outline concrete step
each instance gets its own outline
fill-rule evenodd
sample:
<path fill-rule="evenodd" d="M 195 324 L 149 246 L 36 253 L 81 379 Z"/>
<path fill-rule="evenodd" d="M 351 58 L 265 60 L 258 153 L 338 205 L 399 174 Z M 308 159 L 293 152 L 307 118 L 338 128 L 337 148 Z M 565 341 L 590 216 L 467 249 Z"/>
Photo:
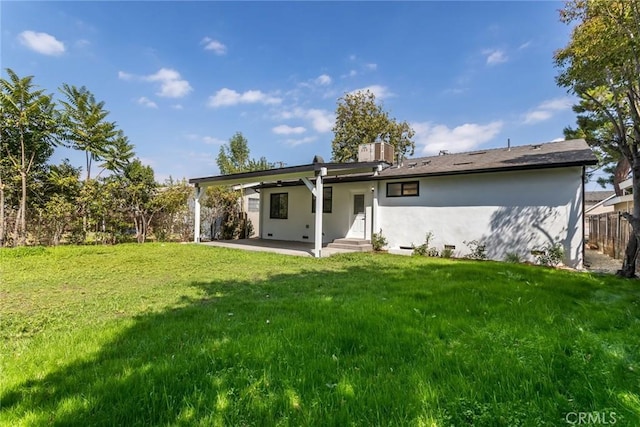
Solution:
<path fill-rule="evenodd" d="M 336 243 L 331 243 L 327 245 L 327 247 L 333 249 L 344 249 L 356 252 L 365 252 L 372 251 L 373 249 L 372 245 L 351 245 Z"/>
<path fill-rule="evenodd" d="M 360 239 L 355 239 L 341 238 L 335 240 L 327 245 L 328 248 L 337 249 L 341 249 L 348 250 L 356 252 L 365 252 L 372 251 L 373 247 L 369 241 Z"/>
<path fill-rule="evenodd" d="M 338 238 L 340 239 L 336 239 L 331 243 L 340 244 L 355 245 L 359 246 L 363 246 L 370 245 L 370 241 L 362 239 L 346 238 Z"/>

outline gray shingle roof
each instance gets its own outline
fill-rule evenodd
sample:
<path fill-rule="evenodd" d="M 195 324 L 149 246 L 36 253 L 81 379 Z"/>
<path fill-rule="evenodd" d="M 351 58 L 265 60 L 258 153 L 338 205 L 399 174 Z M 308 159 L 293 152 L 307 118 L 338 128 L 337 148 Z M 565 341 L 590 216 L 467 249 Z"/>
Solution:
<path fill-rule="evenodd" d="M 613 195 L 614 195 L 614 191 L 610 190 L 603 190 L 599 191 L 585 191 L 585 202 L 589 203 L 596 203 L 601 201 Z"/>
<path fill-rule="evenodd" d="M 583 139 L 572 140 L 520 146 L 513 146 L 509 148 L 488 149 L 470 152 L 409 159 L 405 159 L 401 165 L 394 165 L 385 169 L 380 173 L 379 178 L 386 178 L 414 176 L 445 175 L 499 171 L 535 169 L 574 166 L 593 165 L 597 163 L 597 159 L 587 144 Z"/>

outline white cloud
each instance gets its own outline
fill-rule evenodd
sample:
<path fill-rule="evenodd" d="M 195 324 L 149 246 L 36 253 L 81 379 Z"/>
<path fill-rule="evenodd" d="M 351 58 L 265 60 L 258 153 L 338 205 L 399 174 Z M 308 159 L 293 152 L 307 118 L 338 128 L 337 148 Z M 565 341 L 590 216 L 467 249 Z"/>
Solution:
<path fill-rule="evenodd" d="M 227 53 L 227 48 L 224 44 L 217 40 L 212 39 L 206 36 L 200 43 L 204 45 L 204 49 L 213 51 L 216 55 L 223 55 Z"/>
<path fill-rule="evenodd" d="M 563 97 L 561 98 L 557 98 L 549 100 L 543 102 L 539 105 L 538 109 L 552 110 L 557 111 L 566 110 L 572 107 L 572 101 L 570 97 Z"/>
<path fill-rule="evenodd" d="M 358 92 L 364 92 L 368 91 L 372 92 L 377 99 L 381 99 L 388 98 L 395 95 L 385 86 L 379 85 L 371 85 L 369 86 L 354 90 L 350 92 L 352 94 Z"/>
<path fill-rule="evenodd" d="M 301 118 L 309 121 L 313 129 L 317 132 L 322 133 L 326 133 L 331 131 L 335 122 L 335 117 L 334 113 L 326 110 L 318 109 L 310 109 L 296 108 L 289 111 L 283 111 L 278 114 L 278 118 L 284 119 L 286 120 L 294 118 Z"/>
<path fill-rule="evenodd" d="M 300 134 L 305 132 L 306 130 L 307 129 L 301 126 L 296 127 L 292 127 L 287 125 L 280 125 L 273 128 L 272 127 L 272 131 L 276 134 L 283 135 Z"/>
<path fill-rule="evenodd" d="M 527 48 L 531 46 L 532 45 L 532 41 L 528 41 L 522 44 L 518 47 L 518 50 L 522 50 Z"/>
<path fill-rule="evenodd" d="M 534 109 L 525 114 L 523 120 L 523 124 L 532 124 L 547 120 L 553 117 L 554 113 L 570 109 L 572 105 L 572 101 L 570 97 L 563 97 L 547 100 L 542 102 Z"/>
<path fill-rule="evenodd" d="M 416 132 L 415 136 L 416 146 L 422 146 L 422 153 L 425 155 L 437 154 L 440 150 L 447 150 L 450 152 L 460 152 L 472 150 L 482 143 L 489 141 L 499 134 L 503 126 L 503 121 L 495 121 L 484 125 L 468 123 L 452 128 L 443 125 L 433 124 L 428 122 L 414 123 L 411 126 Z"/>
<path fill-rule="evenodd" d="M 296 146 L 313 142 L 318 138 L 314 136 L 309 136 L 304 138 L 298 139 L 288 139 L 284 141 L 285 144 L 290 146 L 292 147 Z"/>
<path fill-rule="evenodd" d="M 565 141 L 565 138 L 563 137 L 560 137 L 556 138 L 550 141 L 551 142 L 558 142 Z"/>
<path fill-rule="evenodd" d="M 132 74 L 121 71 L 119 71 L 118 74 L 118 78 L 122 80 L 129 81 L 131 81 L 134 77 Z"/>
<path fill-rule="evenodd" d="M 144 97 L 140 97 L 136 102 L 141 105 L 148 108 L 158 108 L 157 104 L 149 99 L 143 96 Z"/>
<path fill-rule="evenodd" d="M 180 104 L 175 104 L 171 106 L 173 107 L 171 108 L 178 110 L 182 110 L 185 108 Z"/>
<path fill-rule="evenodd" d="M 332 80 L 330 76 L 326 74 L 322 74 L 313 81 L 318 85 L 326 86 L 332 83 Z"/>
<path fill-rule="evenodd" d="M 204 136 L 200 139 L 206 144 L 213 145 L 222 145 L 226 143 L 226 141 L 221 139 L 209 136 Z"/>
<path fill-rule="evenodd" d="M 507 62 L 508 58 L 506 54 L 503 50 L 494 49 L 492 50 L 487 50 L 483 51 L 483 54 L 486 55 L 486 65 L 494 65 L 502 63 Z"/>
<path fill-rule="evenodd" d="M 187 134 L 186 137 L 190 140 L 198 141 L 209 145 L 221 145 L 226 143 L 226 141 L 215 137 L 209 136 L 203 136 L 198 134 L 192 133 L 191 134 Z"/>
<path fill-rule="evenodd" d="M 154 74 L 143 76 L 137 76 L 126 72 L 120 71 L 118 73 L 118 78 L 127 81 L 137 80 L 149 82 L 160 83 L 160 91 L 156 93 L 159 97 L 180 98 L 185 96 L 193 90 L 188 81 L 183 79 L 178 71 L 172 69 L 162 68 Z"/>
<path fill-rule="evenodd" d="M 172 69 L 163 68 L 154 74 L 144 77 L 144 80 L 152 82 L 160 82 L 160 92 L 157 93 L 158 96 L 174 98 L 178 98 L 183 97 L 193 90 L 188 81 L 181 78 L 180 73 Z"/>
<path fill-rule="evenodd" d="M 524 120 L 524 124 L 532 124 L 547 120 L 552 117 L 552 113 L 550 111 L 542 110 L 535 110 L 526 114 Z"/>
<path fill-rule="evenodd" d="M 22 32 L 17 36 L 21 44 L 34 51 L 45 55 L 56 56 L 63 54 L 65 52 L 65 48 L 64 44 L 53 36 L 49 34 L 41 32 L 36 32 L 28 30 Z"/>
<path fill-rule="evenodd" d="M 330 132 L 334 126 L 335 118 L 333 113 L 325 110 L 315 109 L 310 109 L 305 112 L 304 117 L 310 120 L 314 129 L 318 132 L 323 133 Z"/>
<path fill-rule="evenodd" d="M 352 77 L 354 77 L 358 75 L 358 73 L 355 69 L 351 69 L 348 73 L 341 75 L 341 78 Z"/>
<path fill-rule="evenodd" d="M 366 65 L 365 63 L 365 68 L 369 70 L 374 71 L 377 69 L 377 64 L 375 63 L 367 63 Z"/>
<path fill-rule="evenodd" d="M 259 90 L 250 90 L 240 93 L 234 90 L 226 88 L 223 88 L 214 95 L 210 96 L 208 102 L 208 106 L 212 107 L 231 106 L 241 104 L 251 104 L 258 103 L 268 105 L 279 104 L 283 99 L 269 95 Z"/>

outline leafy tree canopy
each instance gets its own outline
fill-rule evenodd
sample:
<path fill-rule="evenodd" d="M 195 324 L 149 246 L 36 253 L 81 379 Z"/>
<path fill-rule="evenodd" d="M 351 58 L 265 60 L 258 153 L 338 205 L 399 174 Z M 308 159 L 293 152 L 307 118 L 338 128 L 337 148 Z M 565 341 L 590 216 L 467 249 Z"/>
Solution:
<path fill-rule="evenodd" d="M 388 113 L 376 101 L 375 96 L 370 90 L 346 94 L 338 100 L 338 104 L 336 112 L 336 122 L 333 128 L 334 136 L 332 143 L 332 157 L 334 161 L 339 162 L 357 161 L 358 155 L 358 145 L 375 142 L 384 142 L 393 146 L 396 156 L 414 155 L 415 145 L 412 139 L 415 133 L 406 121 L 397 122 L 395 118 L 390 118 Z"/>
<path fill-rule="evenodd" d="M 560 86 L 565 87 L 585 101 L 581 106 L 584 110 L 581 114 L 596 123 L 608 122 L 603 129 L 608 136 L 600 140 L 605 151 L 611 149 L 619 151 L 630 163 L 632 174 L 634 206 L 633 213 L 622 214 L 632 226 L 635 238 L 630 238 L 620 276 L 634 277 L 640 231 L 640 155 L 637 148 L 640 138 L 640 80 L 638 76 L 640 68 L 640 0 L 571 0 L 561 11 L 561 20 L 566 23 L 575 23 L 570 40 L 566 46 L 555 53 L 556 66 L 561 70 L 556 80 Z"/>
<path fill-rule="evenodd" d="M 247 140 L 241 132 L 237 132 L 229 141 L 229 143 L 221 146 L 217 159 L 217 164 L 221 174 L 225 175 L 229 174 L 269 169 L 274 167 L 273 163 L 269 163 L 263 156 L 259 159 L 251 159 Z"/>

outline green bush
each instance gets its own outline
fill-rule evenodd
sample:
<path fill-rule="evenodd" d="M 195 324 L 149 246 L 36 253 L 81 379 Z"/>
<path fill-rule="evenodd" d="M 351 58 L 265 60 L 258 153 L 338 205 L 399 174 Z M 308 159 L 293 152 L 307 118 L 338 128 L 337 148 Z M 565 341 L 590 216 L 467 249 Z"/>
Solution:
<path fill-rule="evenodd" d="M 416 246 L 412 243 L 412 248 L 413 250 L 412 255 L 420 256 L 435 257 L 439 256 L 438 250 L 434 247 L 429 247 L 430 243 L 433 238 L 433 232 L 429 231 L 425 237 L 425 241 L 422 245 Z"/>
<path fill-rule="evenodd" d="M 535 251 L 531 251 L 533 252 L 537 262 L 542 265 L 547 266 L 555 267 L 562 263 L 564 256 L 564 246 L 560 243 L 550 243 Z"/>
<path fill-rule="evenodd" d="M 505 262 L 512 263 L 520 263 L 522 262 L 522 258 L 519 253 L 513 252 L 507 252 L 504 258 Z"/>
<path fill-rule="evenodd" d="M 471 241 L 464 241 L 464 244 L 468 246 L 471 252 L 465 257 L 469 259 L 480 260 L 487 260 L 486 250 L 486 246 L 478 240 L 473 240 Z"/>
<path fill-rule="evenodd" d="M 382 233 L 382 229 L 380 229 L 379 233 L 374 233 L 373 232 L 371 241 L 374 251 L 380 251 L 386 246 L 388 242 L 386 238 L 384 237 Z"/>
<path fill-rule="evenodd" d="M 454 255 L 454 249 L 449 247 L 445 247 L 442 251 L 441 253 L 441 257 L 444 258 L 452 258 Z"/>

